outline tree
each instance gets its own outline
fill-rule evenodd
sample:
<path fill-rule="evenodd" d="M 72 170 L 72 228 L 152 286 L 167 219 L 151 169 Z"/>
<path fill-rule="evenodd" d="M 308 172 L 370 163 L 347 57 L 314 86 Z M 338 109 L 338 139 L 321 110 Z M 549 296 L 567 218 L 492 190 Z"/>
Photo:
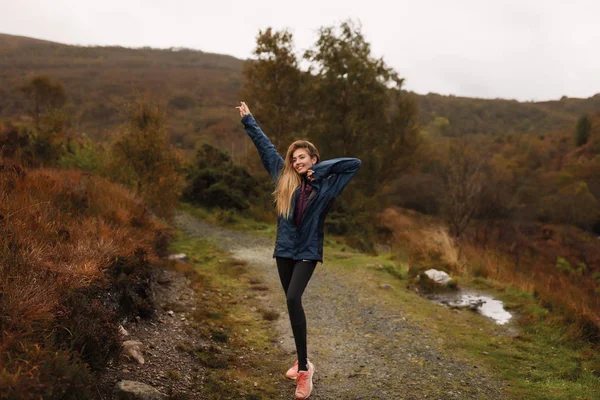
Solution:
<path fill-rule="evenodd" d="M 109 168 L 113 180 L 124 183 L 134 188 L 138 195 L 142 196 L 151 208 L 158 214 L 169 218 L 181 192 L 181 179 L 178 173 L 181 168 L 181 159 L 172 146 L 168 142 L 164 113 L 156 103 L 140 99 L 130 105 L 128 111 L 128 121 L 121 134 L 115 141 L 112 147 L 113 160 Z"/>
<path fill-rule="evenodd" d="M 39 75 L 31 78 L 28 83 L 21 87 L 21 91 L 25 96 L 27 100 L 27 112 L 34 120 L 36 127 L 39 127 L 42 115 L 54 109 L 61 109 L 66 102 L 67 96 L 63 85 L 59 82 L 52 82 L 48 76 Z"/>
<path fill-rule="evenodd" d="M 313 48 L 305 52 L 304 58 L 310 62 L 309 73 L 315 76 L 312 80 L 311 117 L 311 131 L 317 136 L 321 153 L 330 158 L 338 156 L 351 156 L 360 158 L 363 162 L 360 172 L 355 179 L 362 183 L 361 188 L 367 196 L 375 194 L 382 178 L 397 170 L 398 150 L 407 149 L 416 142 L 416 103 L 404 96 L 401 90 L 403 81 L 394 70 L 386 65 L 382 58 L 372 57 L 370 45 L 365 39 L 358 25 L 348 19 L 337 28 L 332 26 L 320 28 L 318 41 Z"/>
<path fill-rule="evenodd" d="M 418 121 L 418 107 L 416 98 L 397 88 L 391 90 L 392 104 L 389 126 L 385 130 L 379 134 L 380 141 L 376 147 L 376 151 L 381 164 L 377 167 L 378 181 L 382 185 L 396 178 L 409 168 L 415 165 L 419 149 L 423 142 L 420 132 L 420 127 Z"/>
<path fill-rule="evenodd" d="M 444 197 L 442 201 L 442 212 L 449 226 L 451 235 L 458 238 L 468 225 L 471 220 L 479 211 L 483 197 L 485 181 L 486 181 L 483 171 L 486 165 L 486 156 L 462 140 L 457 140 L 449 146 L 447 165 L 441 172 L 445 190 Z"/>
<path fill-rule="evenodd" d="M 576 129 L 576 146 L 579 147 L 587 143 L 590 137 L 590 134 L 592 129 L 592 125 L 589 117 L 587 114 L 580 117 L 577 122 Z"/>
<path fill-rule="evenodd" d="M 293 140 L 295 136 L 303 134 L 303 116 L 306 111 L 305 107 L 306 101 L 303 92 L 305 87 L 303 75 L 298 67 L 298 61 L 294 51 L 292 34 L 286 30 L 280 31 L 273 31 L 270 27 L 263 31 L 259 31 L 256 48 L 253 53 L 258 59 L 246 61 L 243 72 L 245 78 L 241 94 L 241 99 L 249 104 L 254 116 L 259 120 L 262 128 L 267 134 L 280 153 L 287 151 L 287 147 Z"/>

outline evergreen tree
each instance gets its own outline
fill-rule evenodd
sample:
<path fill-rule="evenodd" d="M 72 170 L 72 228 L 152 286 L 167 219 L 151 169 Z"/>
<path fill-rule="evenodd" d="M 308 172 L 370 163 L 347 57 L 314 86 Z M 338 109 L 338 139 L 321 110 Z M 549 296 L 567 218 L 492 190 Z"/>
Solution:
<path fill-rule="evenodd" d="M 580 117 L 577 122 L 576 129 L 576 146 L 579 147 L 587 143 L 590 137 L 592 126 L 590 119 L 587 114 Z"/>

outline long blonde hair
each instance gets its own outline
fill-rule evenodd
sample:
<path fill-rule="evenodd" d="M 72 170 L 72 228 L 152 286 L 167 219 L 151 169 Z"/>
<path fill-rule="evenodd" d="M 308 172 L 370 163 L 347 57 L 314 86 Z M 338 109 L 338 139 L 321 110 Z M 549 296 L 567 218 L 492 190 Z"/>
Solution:
<path fill-rule="evenodd" d="M 288 219 L 291 211 L 291 204 L 294 192 L 301 184 L 301 176 L 293 167 L 293 155 L 294 151 L 300 148 L 306 149 L 310 157 L 317 157 L 317 164 L 321 158 L 317 149 L 311 142 L 304 140 L 297 140 L 290 145 L 287 151 L 283 167 L 279 175 L 275 189 L 272 194 L 276 205 L 277 214 Z"/>

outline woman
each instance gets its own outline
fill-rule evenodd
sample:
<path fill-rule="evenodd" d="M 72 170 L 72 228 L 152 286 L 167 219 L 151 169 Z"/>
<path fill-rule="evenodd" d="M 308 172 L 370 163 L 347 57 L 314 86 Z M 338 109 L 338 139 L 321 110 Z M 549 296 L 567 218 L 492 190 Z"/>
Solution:
<path fill-rule="evenodd" d="M 298 356 L 296 363 L 286 373 L 286 378 L 295 379 L 297 383 L 296 392 L 296 399 L 306 399 L 312 391 L 312 378 L 315 370 L 314 366 L 307 356 L 306 321 L 301 301 L 301 297 L 312 275 L 317 263 L 322 262 L 324 227 L 324 221 L 333 201 L 342 191 L 360 167 L 361 161 L 356 158 L 338 158 L 320 162 L 319 152 L 312 143 L 304 140 L 298 140 L 290 144 L 284 161 L 272 143 L 259 127 L 246 104 L 242 102 L 237 108 L 246 131 L 256 146 L 262 162 L 272 179 L 275 189 L 273 193 L 278 217 L 274 255 L 279 275 L 287 300 L 287 305 Z"/>

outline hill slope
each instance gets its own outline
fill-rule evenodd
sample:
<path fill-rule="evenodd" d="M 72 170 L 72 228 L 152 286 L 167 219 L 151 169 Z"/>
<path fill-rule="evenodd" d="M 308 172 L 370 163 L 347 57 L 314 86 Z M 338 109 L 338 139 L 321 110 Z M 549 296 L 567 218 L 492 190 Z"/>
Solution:
<path fill-rule="evenodd" d="M 223 146 L 239 135 L 236 114 L 230 109 L 237 101 L 242 82 L 241 70 L 244 61 L 230 56 L 180 48 L 165 49 L 110 47 L 89 47 L 75 46 L 18 36 L 0 34 L 0 118 L 14 118 L 23 114 L 24 104 L 18 89 L 33 74 L 45 74 L 64 83 L 69 97 L 68 108 L 78 130 L 97 138 L 105 137 L 106 131 L 124 120 L 121 111 L 126 100 L 140 94 L 152 93 L 169 105 L 170 130 L 173 143 L 183 148 L 192 148 L 199 138 Z M 422 122 L 425 126 L 437 116 L 447 118 L 450 123 L 444 133 L 450 135 L 483 133 L 500 134 L 508 132 L 538 132 L 572 127 L 581 114 L 600 109 L 600 94 L 587 99 L 563 98 L 557 101 L 537 102 L 518 102 L 514 100 L 468 98 L 427 94 L 418 96 Z"/>

